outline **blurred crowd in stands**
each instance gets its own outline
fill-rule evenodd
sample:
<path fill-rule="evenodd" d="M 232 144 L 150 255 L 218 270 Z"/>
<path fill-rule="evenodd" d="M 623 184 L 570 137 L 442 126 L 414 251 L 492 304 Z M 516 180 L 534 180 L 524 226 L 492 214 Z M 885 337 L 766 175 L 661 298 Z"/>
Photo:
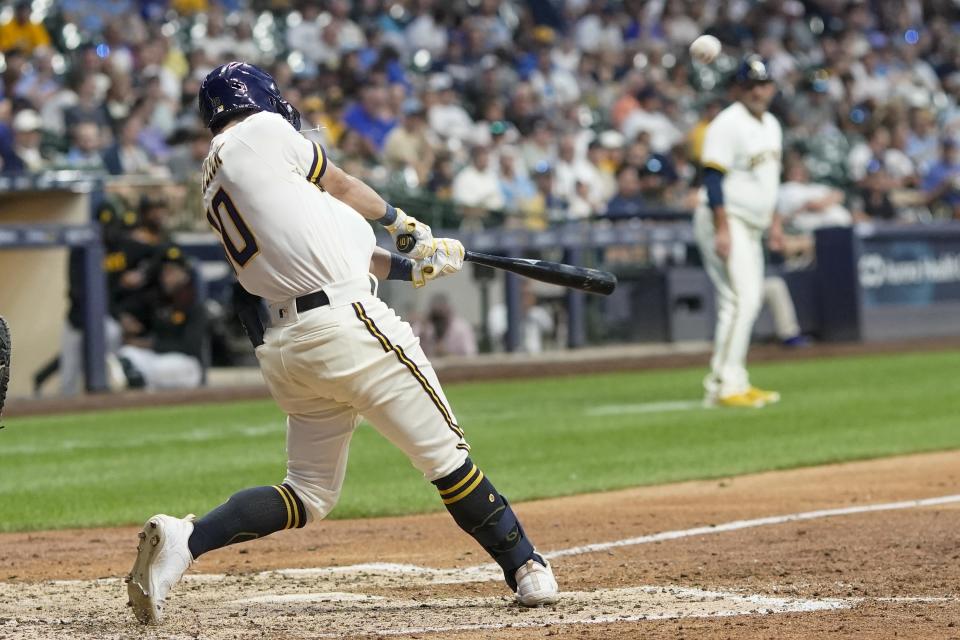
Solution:
<path fill-rule="evenodd" d="M 773 108 L 786 130 L 782 210 L 798 230 L 868 219 L 919 221 L 960 217 L 960 11 L 953 0 L 528 0 L 385 0 L 294 2 L 255 0 L 22 0 L 0 12 L 0 161 L 4 174 L 70 169 L 169 180 L 185 186 L 186 208 L 199 208 L 198 170 L 210 141 L 195 112 L 197 88 L 204 75 L 226 60 L 241 59 L 265 66 L 303 116 L 305 135 L 321 142 L 340 165 L 386 192 L 395 203 L 440 226 L 544 228 L 552 223 L 598 217 L 619 218 L 666 210 L 689 211 L 697 202 L 697 159 L 706 123 L 727 102 L 726 81 L 741 54 L 755 50 L 766 58 L 781 92 Z M 723 41 L 725 54 L 709 67 L 691 61 L 685 47 L 703 31 Z"/>

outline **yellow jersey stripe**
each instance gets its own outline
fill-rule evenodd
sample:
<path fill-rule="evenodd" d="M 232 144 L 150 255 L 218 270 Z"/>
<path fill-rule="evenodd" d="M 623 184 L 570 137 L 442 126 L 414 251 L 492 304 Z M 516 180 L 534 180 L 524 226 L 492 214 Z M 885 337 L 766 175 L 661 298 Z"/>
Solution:
<path fill-rule="evenodd" d="M 291 490 L 286 485 L 278 485 L 289 499 L 292 509 L 294 517 L 293 518 L 292 528 L 298 528 L 299 526 L 301 517 L 297 502 L 293 495 Z"/>
<path fill-rule="evenodd" d="M 315 183 L 324 175 L 327 164 L 327 157 L 324 148 L 317 143 L 313 143 L 313 158 L 308 175 L 308 179 L 310 182 Z"/>
<path fill-rule="evenodd" d="M 321 158 L 322 158 L 320 165 L 319 171 L 316 178 L 315 182 L 324 176 L 327 166 L 327 155 L 323 147 L 317 143 L 315 143 Z"/>
<path fill-rule="evenodd" d="M 448 410 L 430 383 L 414 362 L 407 357 L 400 346 L 392 344 L 389 340 L 366 314 L 365 310 L 360 303 L 353 303 L 354 310 L 359 319 L 364 323 L 370 333 L 377 338 L 385 352 L 394 352 L 398 359 L 413 375 L 430 397 L 450 429 L 462 439 L 464 435 L 463 431 L 453 420 Z"/>
<path fill-rule="evenodd" d="M 280 495 L 286 507 L 287 513 L 287 521 L 286 525 L 283 529 L 289 529 L 291 525 L 292 521 L 292 511 L 290 503 L 285 493 L 280 486 L 273 485 Z"/>
<path fill-rule="evenodd" d="M 451 487 L 447 489 L 441 490 L 438 492 L 442 495 L 447 495 L 456 491 L 469 481 L 477 470 L 476 464 L 474 464 L 471 470 L 461 480 Z"/>
<path fill-rule="evenodd" d="M 477 487 L 482 480 L 484 476 L 481 470 L 475 480 L 460 493 L 452 497 L 443 499 L 443 503 L 447 505 L 455 503 L 465 498 Z"/>

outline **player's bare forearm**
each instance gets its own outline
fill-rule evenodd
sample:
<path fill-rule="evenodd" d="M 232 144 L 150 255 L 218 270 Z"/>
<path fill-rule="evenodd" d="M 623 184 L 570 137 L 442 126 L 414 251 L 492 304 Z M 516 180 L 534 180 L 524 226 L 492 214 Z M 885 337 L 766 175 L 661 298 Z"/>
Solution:
<path fill-rule="evenodd" d="M 723 205 L 712 207 L 712 217 L 715 230 L 724 230 L 728 228 L 727 214 Z"/>
<path fill-rule="evenodd" d="M 433 238 L 430 227 L 388 203 L 371 188 L 360 180 L 348 174 L 334 165 L 329 164 L 319 183 L 326 191 L 355 210 L 366 219 L 379 222 L 390 234 L 401 251 L 415 259 L 424 259 L 432 255 L 436 249 L 437 245 Z"/>
<path fill-rule="evenodd" d="M 721 260 L 726 261 L 730 254 L 731 240 L 727 216 L 723 205 L 717 205 L 712 207 L 714 228 L 714 249 L 717 255 Z"/>
<path fill-rule="evenodd" d="M 368 220 L 378 220 L 384 216 L 386 202 L 377 192 L 356 177 L 350 175 L 330 162 L 319 184 L 330 194 L 353 208 Z"/>
<path fill-rule="evenodd" d="M 386 280 L 390 272 L 392 258 L 391 253 L 379 247 L 375 247 L 371 259 L 370 268 L 370 272 L 380 280 Z"/>
<path fill-rule="evenodd" d="M 844 196 L 842 192 L 838 190 L 831 190 L 828 194 L 823 197 L 811 201 L 807 206 L 808 209 L 819 212 L 843 202 Z"/>
<path fill-rule="evenodd" d="M 771 251 L 780 252 L 784 250 L 784 240 L 783 221 L 781 215 L 774 213 L 768 235 L 768 246 Z"/>

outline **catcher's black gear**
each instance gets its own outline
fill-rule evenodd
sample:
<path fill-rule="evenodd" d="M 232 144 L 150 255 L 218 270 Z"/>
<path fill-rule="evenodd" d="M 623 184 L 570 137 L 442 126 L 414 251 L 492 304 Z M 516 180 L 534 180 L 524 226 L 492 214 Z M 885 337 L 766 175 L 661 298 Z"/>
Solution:
<path fill-rule="evenodd" d="M 0 315 L 0 415 L 2 415 L 9 380 L 10 366 L 12 346 L 9 328 L 5 320 Z"/>

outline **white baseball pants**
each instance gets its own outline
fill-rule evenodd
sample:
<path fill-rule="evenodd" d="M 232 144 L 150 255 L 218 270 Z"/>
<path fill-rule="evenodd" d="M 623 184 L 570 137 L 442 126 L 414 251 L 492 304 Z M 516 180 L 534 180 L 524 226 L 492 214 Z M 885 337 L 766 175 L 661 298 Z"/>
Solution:
<path fill-rule="evenodd" d="M 777 337 L 782 341 L 800 335 L 800 329 L 795 307 L 788 287 L 782 276 L 766 276 L 763 282 L 763 298 L 770 309 Z"/>
<path fill-rule="evenodd" d="M 74 327 L 67 321 L 64 326 L 61 338 L 60 365 L 59 370 L 60 376 L 61 394 L 65 396 L 73 396 L 84 391 L 84 353 L 83 349 L 84 333 L 80 330 Z M 104 333 L 106 344 L 106 354 L 112 354 L 116 352 L 122 344 L 122 331 L 118 322 L 108 315 L 104 320 Z"/>
<path fill-rule="evenodd" d="M 331 295 L 332 304 L 297 314 L 294 304 L 287 304 L 264 335 L 264 344 L 255 349 L 267 386 L 278 405 L 288 414 L 286 483 L 294 488 L 306 507 L 311 520 L 324 518 L 338 500 L 345 474 L 350 439 L 362 415 L 388 440 L 401 449 L 430 482 L 449 474 L 464 464 L 469 448 L 435 374 L 409 324 L 400 319 L 392 309 L 368 292 L 337 300 Z"/>
<path fill-rule="evenodd" d="M 126 358 L 143 376 L 147 389 L 152 390 L 192 389 L 199 387 L 202 381 L 203 370 L 200 361 L 195 357 L 182 353 L 173 352 L 163 353 L 158 353 L 151 350 L 126 344 L 117 351 L 117 355 Z"/>
<path fill-rule="evenodd" d="M 734 216 L 728 216 L 731 241 L 730 255 L 726 261 L 720 259 L 714 248 L 714 228 L 711 210 L 700 206 L 694 215 L 694 231 L 706 270 L 716 290 L 717 313 L 711 371 L 703 383 L 709 397 L 721 397 L 743 393 L 749 388 L 746 360 L 752 329 L 762 304 L 764 275 L 763 230 L 749 225 Z"/>

